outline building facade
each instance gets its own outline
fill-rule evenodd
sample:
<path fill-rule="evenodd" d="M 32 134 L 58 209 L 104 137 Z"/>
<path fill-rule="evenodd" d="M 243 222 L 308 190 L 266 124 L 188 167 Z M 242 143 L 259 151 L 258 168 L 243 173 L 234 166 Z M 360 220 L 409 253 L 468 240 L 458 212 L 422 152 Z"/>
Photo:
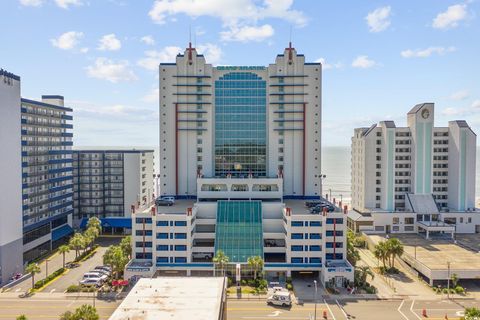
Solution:
<path fill-rule="evenodd" d="M 153 183 L 153 150 L 74 150 L 73 155 L 74 181 L 74 211 L 75 225 L 84 227 L 89 217 L 96 217 L 100 219 L 106 233 L 130 232 L 131 226 L 131 219 L 132 205 L 137 207 L 146 202 L 154 200 Z"/>
<path fill-rule="evenodd" d="M 26 99 L 21 99 L 21 111 L 22 161 L 23 237 L 23 262 L 27 263 L 43 255 L 62 244 L 72 232 L 73 194 L 72 137 L 72 109 L 64 106 L 64 100 L 62 96 L 42 96 L 42 101 L 37 101 Z"/>
<path fill-rule="evenodd" d="M 342 286 L 353 279 L 353 268 L 346 260 L 346 214 L 338 207 L 332 212 L 311 213 L 305 205 L 305 199 L 321 199 L 320 143 L 321 135 L 321 63 L 305 63 L 305 57 L 289 46 L 283 54 L 278 55 L 275 62 L 267 67 L 251 66 L 212 66 L 190 46 L 184 53 L 177 56 L 175 64 L 160 64 L 160 190 L 162 196 L 173 196 L 177 199 L 173 206 L 147 206 L 136 211 L 132 218 L 132 243 L 134 258 L 126 267 L 126 277 L 175 274 L 194 275 L 210 275 L 217 272 L 211 258 L 221 249 L 229 258 L 226 274 L 251 277 L 253 274 L 247 263 L 248 257 L 259 256 L 264 259 L 268 279 L 283 281 L 287 277 L 301 272 L 315 274 L 327 285 Z"/>
<path fill-rule="evenodd" d="M 358 213 L 368 216 L 373 215 L 373 227 L 378 232 L 415 232 L 422 231 L 425 227 L 418 225 L 434 222 L 445 222 L 457 225 L 456 232 L 480 232 L 480 215 L 475 208 L 475 187 L 476 135 L 464 120 L 449 121 L 448 127 L 434 127 L 434 103 L 425 103 L 414 106 L 407 115 L 407 127 L 397 127 L 393 121 L 383 121 L 368 128 L 356 128 L 352 140 L 352 209 Z M 359 220 L 366 220 L 354 214 Z M 470 225 L 465 224 L 470 220 Z"/>
<path fill-rule="evenodd" d="M 0 188 L 0 284 L 6 282 L 13 274 L 23 271 L 23 256 L 22 258 L 23 247 L 22 238 L 23 234 L 22 229 L 23 225 L 22 212 L 22 190 L 21 127 L 21 112 L 20 108 L 21 90 L 20 77 L 4 70 L 0 68 L 0 145 L 2 152 L 0 159 L 0 175 L 1 179 Z"/>
<path fill-rule="evenodd" d="M 224 177 L 228 176 L 245 177 L 270 177 L 283 176 L 283 193 L 285 197 L 298 198 L 311 197 L 318 198 L 321 194 L 321 65 L 317 63 L 307 63 L 304 56 L 290 46 L 283 54 L 277 55 L 275 63 L 266 66 L 213 66 L 193 48 L 187 48 L 184 54 L 178 54 L 175 63 L 161 63 L 160 68 L 160 164 L 161 195 L 172 195 L 178 197 L 196 197 L 197 177 Z"/>

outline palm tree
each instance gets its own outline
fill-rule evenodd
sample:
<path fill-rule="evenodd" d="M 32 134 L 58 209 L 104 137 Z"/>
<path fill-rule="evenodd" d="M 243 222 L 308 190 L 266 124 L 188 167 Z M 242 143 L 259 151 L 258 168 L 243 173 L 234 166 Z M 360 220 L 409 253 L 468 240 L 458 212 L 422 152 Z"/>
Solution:
<path fill-rule="evenodd" d="M 28 320 L 26 316 L 25 315 L 21 315 L 17 317 L 16 320 Z"/>
<path fill-rule="evenodd" d="M 70 247 L 67 245 L 62 245 L 58 248 L 58 252 L 62 254 L 63 256 L 63 268 L 65 268 L 65 258 L 66 252 L 67 254 L 70 250 Z"/>
<path fill-rule="evenodd" d="M 125 255 L 130 259 L 131 259 L 132 253 L 131 236 L 127 236 L 121 240 L 120 245 Z"/>
<path fill-rule="evenodd" d="M 258 279 L 257 278 L 257 271 L 261 272 L 263 268 L 264 264 L 264 263 L 263 259 L 259 256 L 251 256 L 253 257 L 249 257 L 247 261 L 249 266 L 251 267 L 254 272 L 254 280 Z"/>
<path fill-rule="evenodd" d="M 401 242 L 398 238 L 389 238 L 386 243 L 387 247 L 387 251 L 391 259 L 390 262 L 390 267 L 393 268 L 395 267 L 395 258 L 396 256 L 400 257 L 403 254 L 404 250 L 403 244 Z"/>
<path fill-rule="evenodd" d="M 374 274 L 368 266 L 361 266 L 355 268 L 355 281 L 357 286 L 362 287 L 367 283 L 367 278 L 369 275 L 372 279 L 373 280 L 374 278 Z"/>
<path fill-rule="evenodd" d="M 347 234 L 347 259 L 353 267 L 354 266 L 355 266 L 357 261 L 360 260 L 360 256 L 359 251 L 355 248 L 354 244 L 356 240 L 355 235 L 352 231 L 349 230 Z"/>
<path fill-rule="evenodd" d="M 385 270 L 386 266 L 386 261 L 389 255 L 388 250 L 386 243 L 387 242 L 381 241 L 374 247 L 374 256 L 378 259 L 382 261 L 383 267 Z"/>
<path fill-rule="evenodd" d="M 127 256 L 124 253 L 121 247 L 119 246 L 115 246 L 111 245 L 106 251 L 103 257 L 103 260 L 104 264 L 109 265 L 112 269 L 112 271 L 116 273 L 116 278 L 118 278 L 118 276 L 124 269 L 129 260 Z"/>
<path fill-rule="evenodd" d="M 464 320 L 475 320 L 480 319 L 480 309 L 478 309 L 474 307 L 470 308 L 466 308 L 465 311 L 465 316 L 460 319 Z"/>
<path fill-rule="evenodd" d="M 74 319 L 89 320 L 99 320 L 99 316 L 95 307 L 88 305 L 84 304 L 75 310 L 75 312 L 72 318 Z"/>
<path fill-rule="evenodd" d="M 90 217 L 87 223 L 87 229 L 92 228 L 94 228 L 98 230 L 98 234 L 102 233 L 101 232 L 101 222 L 99 218 L 95 217 Z"/>
<path fill-rule="evenodd" d="M 84 236 L 89 247 L 92 248 L 95 240 L 99 235 L 99 231 L 97 227 L 93 226 L 91 226 L 84 232 Z"/>
<path fill-rule="evenodd" d="M 78 258 L 78 254 L 79 250 L 83 248 L 85 243 L 85 239 L 83 235 L 79 233 L 75 233 L 73 237 L 70 239 L 69 243 L 69 247 L 73 250 L 75 250 L 75 257 Z"/>
<path fill-rule="evenodd" d="M 32 282 L 32 290 L 33 290 L 35 282 L 35 275 L 36 273 L 40 273 L 41 271 L 40 267 L 36 263 L 32 263 L 28 265 L 25 270 L 26 272 L 31 274 Z"/>
<path fill-rule="evenodd" d="M 217 266 L 219 266 L 222 271 L 222 275 L 225 276 L 225 267 L 228 263 L 229 261 L 229 257 L 225 255 L 223 251 L 218 249 L 215 255 L 212 260 Z"/>

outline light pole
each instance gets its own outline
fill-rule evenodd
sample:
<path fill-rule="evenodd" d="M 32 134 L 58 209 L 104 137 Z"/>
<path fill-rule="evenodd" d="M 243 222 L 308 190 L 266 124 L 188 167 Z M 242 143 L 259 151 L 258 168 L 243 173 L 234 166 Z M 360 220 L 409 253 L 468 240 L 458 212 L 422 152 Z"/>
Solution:
<path fill-rule="evenodd" d="M 328 199 L 331 203 L 332 199 L 332 191 L 330 187 L 329 190 L 329 199 Z"/>
<path fill-rule="evenodd" d="M 314 300 L 315 305 L 314 310 L 314 320 L 318 319 L 316 318 L 317 308 L 317 282 L 318 281 L 314 280 L 315 293 Z"/>
<path fill-rule="evenodd" d="M 414 249 L 414 257 L 416 261 L 417 255 L 417 247 L 415 244 Z"/>
<path fill-rule="evenodd" d="M 48 265 L 49 259 L 47 259 L 45 260 L 46 264 L 46 276 L 44 277 L 48 277 Z"/>
<path fill-rule="evenodd" d="M 448 276 L 447 283 L 447 299 L 449 299 L 450 287 L 450 263 L 451 262 L 447 261 L 447 278 Z"/>

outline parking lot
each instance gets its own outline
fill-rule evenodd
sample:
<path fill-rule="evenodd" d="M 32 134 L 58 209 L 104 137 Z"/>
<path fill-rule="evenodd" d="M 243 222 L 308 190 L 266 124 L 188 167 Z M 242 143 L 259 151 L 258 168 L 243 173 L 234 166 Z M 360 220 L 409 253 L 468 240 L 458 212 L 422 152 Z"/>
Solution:
<path fill-rule="evenodd" d="M 99 238 L 97 242 L 99 246 L 94 255 L 85 261 L 80 263 L 78 267 L 70 269 L 62 276 L 55 280 L 41 291 L 51 293 L 56 292 L 64 292 L 71 284 L 77 284 L 83 278 L 83 274 L 93 269 L 97 266 L 103 264 L 103 255 L 109 246 L 113 244 L 117 244 L 120 242 L 120 238 Z M 28 291 L 31 287 L 31 278 L 26 279 L 9 290 L 11 292 L 17 292 L 19 293 Z M 49 262 L 49 274 L 62 266 L 63 262 L 62 255 L 54 255 Z M 45 262 L 41 262 L 40 265 L 42 271 L 43 272 L 35 276 L 35 282 L 45 277 Z M 71 250 L 66 258 L 66 262 L 72 261 L 76 254 Z"/>

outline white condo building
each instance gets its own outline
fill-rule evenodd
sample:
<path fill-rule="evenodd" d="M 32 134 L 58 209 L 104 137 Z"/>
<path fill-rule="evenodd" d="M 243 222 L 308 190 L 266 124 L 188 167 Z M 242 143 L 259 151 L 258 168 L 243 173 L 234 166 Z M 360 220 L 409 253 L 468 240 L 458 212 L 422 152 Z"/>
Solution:
<path fill-rule="evenodd" d="M 407 115 L 407 127 L 397 127 L 393 121 L 383 121 L 368 128 L 356 128 L 352 140 L 352 210 L 349 214 L 349 227 L 358 231 L 364 230 L 386 233 L 405 232 L 438 233 L 465 233 L 480 232 L 480 212 L 475 209 L 475 187 L 476 135 L 464 120 L 449 121 L 448 127 L 434 127 L 434 103 L 425 103 L 414 106 Z"/>
<path fill-rule="evenodd" d="M 153 182 L 153 173 L 154 151 L 131 149 L 126 150 L 110 149 L 74 149 L 73 154 L 74 192 L 74 221 L 76 226 L 85 227 L 89 218 L 96 217 L 100 219 L 103 227 L 103 233 L 130 233 L 132 207 L 137 208 L 154 199 Z"/>
<path fill-rule="evenodd" d="M 160 63 L 160 195 L 176 197 L 174 206 L 154 206 L 136 210 L 132 218 L 134 258 L 126 267 L 126 276 L 151 276 L 159 274 L 211 275 L 215 270 L 211 257 L 220 249 L 231 259 L 226 271 L 231 275 L 241 268 L 240 275 L 252 276 L 246 260 L 253 255 L 263 257 L 268 278 L 281 279 L 296 273 L 312 273 L 327 285 L 342 286 L 353 279 L 353 268 L 346 260 L 346 214 L 337 207 L 334 212 L 312 213 L 305 206 L 304 199 L 321 199 L 321 164 L 321 63 L 305 63 L 305 57 L 290 46 L 268 66 L 213 66 L 191 46 L 176 57 L 176 63 Z"/>

